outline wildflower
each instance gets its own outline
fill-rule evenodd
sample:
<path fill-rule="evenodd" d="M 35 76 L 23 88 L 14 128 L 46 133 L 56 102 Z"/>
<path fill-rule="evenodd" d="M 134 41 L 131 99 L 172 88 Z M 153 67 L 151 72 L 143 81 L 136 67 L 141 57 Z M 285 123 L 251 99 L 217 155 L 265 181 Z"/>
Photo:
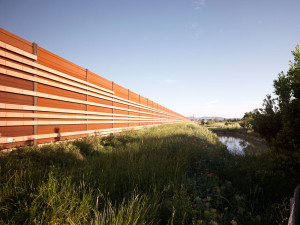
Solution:
<path fill-rule="evenodd" d="M 217 180 L 218 179 L 221 177 L 217 176 Z"/>
<path fill-rule="evenodd" d="M 234 220 L 232 220 L 231 223 L 231 225 L 237 225 L 237 222 Z"/>
<path fill-rule="evenodd" d="M 198 195 L 195 199 L 196 202 L 200 202 L 201 200 L 201 199 Z"/>
<path fill-rule="evenodd" d="M 193 197 L 193 194 L 191 192 L 190 197 Z"/>
<path fill-rule="evenodd" d="M 194 139 L 194 142 L 196 142 L 196 139 Z"/>
<path fill-rule="evenodd" d="M 207 171 L 208 171 L 208 169 L 204 169 Z"/>
<path fill-rule="evenodd" d="M 193 204 L 193 207 L 196 208 L 197 206 L 197 204 Z"/>
<path fill-rule="evenodd" d="M 210 173 L 210 175 L 213 175 L 213 173 Z"/>
<path fill-rule="evenodd" d="M 210 216 L 210 215 L 209 211 L 205 210 L 204 213 L 204 217 L 206 218 Z"/>
<path fill-rule="evenodd" d="M 234 196 L 236 201 L 242 200 L 240 199 L 242 198 L 238 195 L 236 195 Z"/>

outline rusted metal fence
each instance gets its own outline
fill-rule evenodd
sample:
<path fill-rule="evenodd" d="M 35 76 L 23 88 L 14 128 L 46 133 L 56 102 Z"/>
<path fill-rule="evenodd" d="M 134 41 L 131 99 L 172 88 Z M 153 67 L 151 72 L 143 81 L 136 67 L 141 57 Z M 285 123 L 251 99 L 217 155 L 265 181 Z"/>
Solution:
<path fill-rule="evenodd" d="M 40 47 L 36 44 L 27 41 L 0 28 L 0 149 L 8 148 L 24 144 L 39 144 L 48 142 L 75 138 L 90 135 L 110 133 L 128 129 L 184 121 L 188 119 L 179 114 L 102 77 L 92 72 L 66 60 Z"/>

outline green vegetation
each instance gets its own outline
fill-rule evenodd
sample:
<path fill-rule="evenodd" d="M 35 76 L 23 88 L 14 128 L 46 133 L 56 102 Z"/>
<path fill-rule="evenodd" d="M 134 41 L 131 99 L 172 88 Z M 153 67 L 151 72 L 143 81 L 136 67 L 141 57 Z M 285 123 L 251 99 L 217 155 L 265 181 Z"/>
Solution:
<path fill-rule="evenodd" d="M 276 156 L 270 151 L 257 155 L 249 155 L 243 156 L 231 155 L 215 135 L 206 128 L 195 123 L 181 123 L 150 128 L 137 131 L 130 131 L 105 137 L 89 137 L 70 142 L 46 145 L 39 148 L 29 147 L 21 147 L 14 151 L 0 156 L 0 223 L 5 224 L 191 224 L 246 224 L 283 224 L 287 222 L 289 202 L 287 198 L 291 196 L 298 177 L 291 177 L 277 165 Z"/>
<path fill-rule="evenodd" d="M 290 61 L 290 67 L 286 74 L 282 72 L 278 75 L 278 77 L 273 84 L 276 98 L 272 98 L 271 95 L 267 95 L 266 99 L 264 99 L 263 108 L 254 110 L 244 114 L 242 126 L 248 128 L 252 129 L 268 142 L 277 153 L 278 160 L 282 165 L 282 169 L 291 171 L 292 176 L 300 173 L 300 95 L 300 49 L 298 45 L 292 53 L 294 57 L 294 61 Z"/>
<path fill-rule="evenodd" d="M 239 123 L 237 122 L 226 122 L 228 121 L 222 122 L 217 122 L 210 120 L 209 120 L 205 126 L 209 128 L 213 128 L 230 129 L 240 129 L 241 127 Z"/>

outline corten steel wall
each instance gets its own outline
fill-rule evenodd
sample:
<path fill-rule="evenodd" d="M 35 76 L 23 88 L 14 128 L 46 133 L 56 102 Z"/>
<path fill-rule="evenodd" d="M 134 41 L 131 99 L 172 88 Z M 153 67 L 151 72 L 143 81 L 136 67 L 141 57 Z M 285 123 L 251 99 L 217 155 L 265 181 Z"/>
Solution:
<path fill-rule="evenodd" d="M 90 71 L 68 61 L 42 48 L 0 28 L 0 149 L 8 148 L 24 144 L 37 144 L 81 137 L 88 135 L 104 134 L 121 131 L 123 129 L 141 128 L 147 126 L 184 121 L 188 119 L 179 114 L 104 78 Z"/>

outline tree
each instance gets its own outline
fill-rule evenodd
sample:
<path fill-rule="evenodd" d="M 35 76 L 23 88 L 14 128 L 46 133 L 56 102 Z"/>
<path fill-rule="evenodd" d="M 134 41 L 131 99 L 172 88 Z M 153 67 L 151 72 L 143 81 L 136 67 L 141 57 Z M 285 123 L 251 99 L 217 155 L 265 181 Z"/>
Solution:
<path fill-rule="evenodd" d="M 267 95 L 263 102 L 263 108 L 257 109 L 252 112 L 251 117 L 251 124 L 254 131 L 260 134 L 260 136 L 264 138 L 269 142 L 273 142 L 276 138 L 277 134 L 281 129 L 282 128 L 281 115 L 275 102 L 275 99 L 272 99 L 271 95 Z"/>
<path fill-rule="evenodd" d="M 300 152 L 300 50 L 299 45 L 297 45 L 295 51 L 291 51 L 294 57 L 294 61 L 290 61 L 290 67 L 287 73 L 282 72 L 278 74 L 278 78 L 273 82 L 274 92 L 277 97 L 272 99 L 271 95 L 267 95 L 263 103 L 263 108 L 249 112 L 244 114 L 242 125 L 247 128 L 252 128 L 270 143 L 274 145 L 278 149 L 283 149 L 286 151 L 294 152 L 296 151 Z"/>
<path fill-rule="evenodd" d="M 286 75 L 282 72 L 278 75 L 278 79 L 274 81 L 274 86 L 275 90 L 274 93 L 278 96 L 277 100 L 282 117 L 282 130 L 278 134 L 276 142 L 277 147 L 282 147 L 291 151 L 296 150 L 300 151 L 300 49 L 298 44 L 296 48 L 292 53 L 294 57 L 294 62 L 290 61 L 290 67 Z"/>
<path fill-rule="evenodd" d="M 253 128 L 254 116 L 255 112 L 259 110 L 257 109 L 256 109 L 251 112 L 246 112 L 243 117 L 242 120 L 242 122 L 240 122 L 240 126 L 244 128 L 251 129 Z"/>

